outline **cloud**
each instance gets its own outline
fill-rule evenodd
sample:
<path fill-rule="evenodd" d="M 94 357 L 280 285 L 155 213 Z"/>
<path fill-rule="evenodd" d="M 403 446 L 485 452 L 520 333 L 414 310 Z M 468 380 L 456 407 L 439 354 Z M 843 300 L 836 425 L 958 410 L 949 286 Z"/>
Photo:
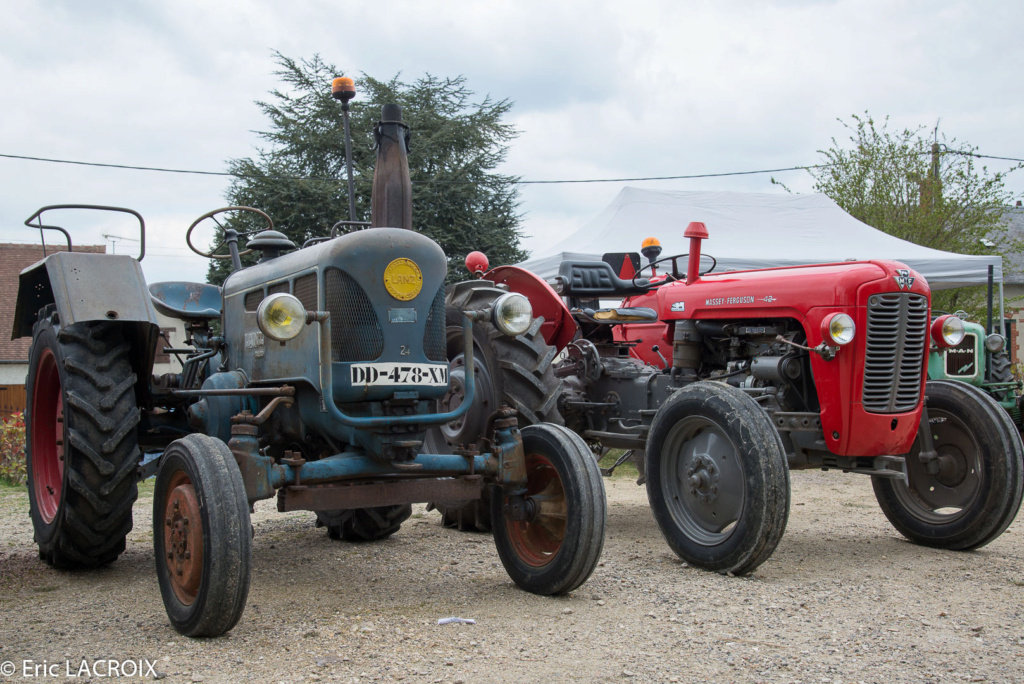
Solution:
<path fill-rule="evenodd" d="M 813 163 L 832 137 L 845 136 L 836 118 L 867 110 L 900 126 L 932 126 L 940 118 L 943 131 L 995 155 L 1024 156 L 1024 104 L 1016 83 L 1024 49 L 1016 35 L 1024 17 L 1024 8 L 1017 3 L 896 1 L 672 2 L 668 0 L 532 2 L 447 1 L 340 3 L 326 0 L 136 3 L 68 2 L 10 4 L 0 27 L 0 80 L 5 86 L 4 126 L 0 130 L 0 153 L 220 171 L 229 159 L 252 155 L 266 123 L 254 102 L 275 87 L 273 50 L 300 59 L 318 53 L 350 74 L 364 72 L 379 78 L 464 75 L 478 95 L 516 101 L 510 118 L 521 131 L 503 168 L 528 179 L 610 178 L 750 170 Z M 193 218 L 223 203 L 225 178 L 109 170 L 0 159 L 6 201 L 0 204 L 0 241 L 34 239 L 20 222 L 40 205 L 68 201 L 127 205 L 145 214 L 154 251 L 144 264 L 149 278 L 205 277 L 206 261 L 184 253 L 184 230 Z M 521 195 L 527 248 L 581 226 L 610 202 L 622 183 L 583 185 L 523 186 Z M 643 184 L 647 187 L 779 191 L 765 175 Z M 780 176 L 797 191 L 811 189 L 806 173 Z M 98 227 L 84 223 L 84 240 L 103 241 Z M 1017 173 L 1007 183 L 1014 192 L 1024 192 L 1024 179 Z"/>

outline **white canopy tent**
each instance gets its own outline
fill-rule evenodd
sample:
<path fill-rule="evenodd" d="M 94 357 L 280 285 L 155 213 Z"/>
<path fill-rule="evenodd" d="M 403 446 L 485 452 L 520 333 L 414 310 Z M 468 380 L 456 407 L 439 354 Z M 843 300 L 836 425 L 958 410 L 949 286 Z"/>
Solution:
<path fill-rule="evenodd" d="M 963 255 L 924 247 L 893 237 L 853 218 L 824 194 L 781 194 L 645 190 L 627 187 L 594 219 L 549 249 L 538 252 L 520 265 L 546 279 L 555 276 L 562 260 L 599 260 L 605 252 L 639 252 L 643 239 L 656 236 L 663 248 L 662 257 L 688 252 L 690 241 L 682 236 L 689 221 L 706 223 L 710 238 L 702 244 L 702 251 L 717 258 L 716 272 L 852 260 L 889 259 L 903 262 L 924 276 L 933 290 L 986 283 L 988 265 L 993 266 L 995 283 L 1002 283 L 1002 261 L 1000 255 Z"/>

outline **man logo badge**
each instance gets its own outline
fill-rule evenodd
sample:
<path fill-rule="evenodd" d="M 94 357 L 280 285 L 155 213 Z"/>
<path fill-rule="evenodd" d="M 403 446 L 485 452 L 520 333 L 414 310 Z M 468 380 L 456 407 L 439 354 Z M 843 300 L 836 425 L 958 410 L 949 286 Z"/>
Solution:
<path fill-rule="evenodd" d="M 907 290 L 911 289 L 916 278 L 911 276 L 909 269 L 897 269 L 896 271 L 897 275 L 893 277 L 901 290 L 907 289 Z"/>

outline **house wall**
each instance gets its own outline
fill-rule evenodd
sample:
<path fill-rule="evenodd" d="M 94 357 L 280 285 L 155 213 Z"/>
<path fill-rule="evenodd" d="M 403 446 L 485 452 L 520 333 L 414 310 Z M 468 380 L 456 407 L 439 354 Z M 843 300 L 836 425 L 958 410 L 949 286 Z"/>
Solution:
<path fill-rule="evenodd" d="M 1008 344 L 1012 360 L 1017 364 L 1024 360 L 1024 284 L 1004 284 L 1004 317 L 1015 322 Z"/>

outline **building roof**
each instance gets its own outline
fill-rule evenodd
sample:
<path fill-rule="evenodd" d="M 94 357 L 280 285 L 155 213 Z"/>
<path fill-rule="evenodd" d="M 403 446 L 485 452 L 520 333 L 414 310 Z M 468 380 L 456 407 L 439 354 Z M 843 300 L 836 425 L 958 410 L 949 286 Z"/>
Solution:
<path fill-rule="evenodd" d="M 31 342 L 31 338 L 10 339 L 13 327 L 16 299 L 21 271 L 44 258 L 43 247 L 38 245 L 0 243 L 0 293 L 4 293 L 0 297 L 0 363 L 7 362 L 27 363 Z M 107 248 L 103 245 L 96 246 L 75 246 L 74 252 L 105 253 Z M 48 245 L 47 254 L 57 251 L 66 251 L 64 247 L 56 248 Z"/>
<path fill-rule="evenodd" d="M 1024 242 L 1024 207 L 1018 202 L 1017 206 L 1009 208 L 1003 212 L 1003 218 L 1006 222 L 1005 237 L 993 237 L 998 242 L 1008 239 Z M 1004 284 L 1011 285 L 1017 285 L 1024 284 L 1024 253 L 1007 250 L 1004 254 Z"/>

